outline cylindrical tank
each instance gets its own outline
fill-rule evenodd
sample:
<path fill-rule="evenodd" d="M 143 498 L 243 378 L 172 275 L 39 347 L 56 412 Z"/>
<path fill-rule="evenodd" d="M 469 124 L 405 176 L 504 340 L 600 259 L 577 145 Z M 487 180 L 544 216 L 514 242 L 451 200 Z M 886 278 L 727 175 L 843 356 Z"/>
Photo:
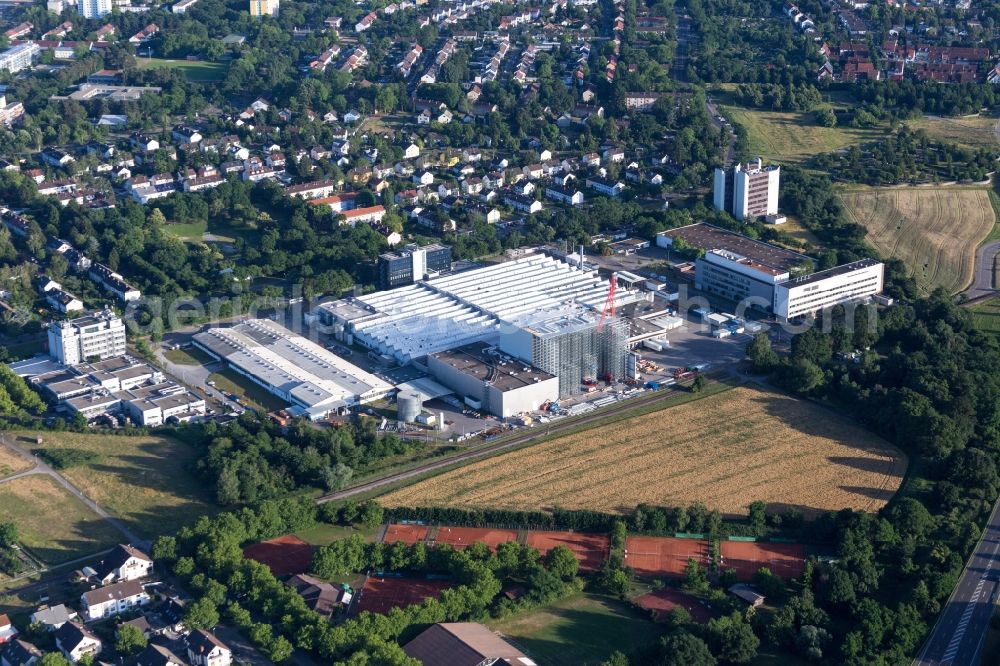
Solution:
<path fill-rule="evenodd" d="M 397 397 L 397 404 L 398 420 L 405 422 L 414 422 L 422 410 L 422 396 L 418 392 L 401 392 Z"/>

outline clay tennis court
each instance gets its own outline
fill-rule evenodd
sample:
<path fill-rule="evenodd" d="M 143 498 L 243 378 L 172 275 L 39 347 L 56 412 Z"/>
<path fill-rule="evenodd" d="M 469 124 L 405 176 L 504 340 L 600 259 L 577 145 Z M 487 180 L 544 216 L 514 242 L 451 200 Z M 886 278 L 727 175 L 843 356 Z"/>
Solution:
<path fill-rule="evenodd" d="M 404 607 L 419 603 L 428 598 L 437 598 L 443 590 L 452 587 L 453 583 L 448 581 L 417 579 L 369 577 L 359 594 L 358 601 L 354 604 L 353 613 L 359 613 L 365 611 L 384 614 L 394 607 Z"/>
<path fill-rule="evenodd" d="M 708 542 L 704 540 L 664 537 L 630 536 L 626 541 L 625 565 L 641 575 L 668 576 L 683 576 L 689 559 L 694 559 L 702 566 L 708 566 L 709 551 Z"/>
<path fill-rule="evenodd" d="M 760 568 L 766 567 L 775 575 L 786 580 L 800 576 L 803 572 L 805 561 L 805 548 L 799 544 L 768 543 L 728 541 L 724 540 L 720 542 L 720 570 L 735 569 L 738 581 L 750 581 Z"/>
<path fill-rule="evenodd" d="M 423 525 L 395 524 L 391 524 L 387 527 L 383 542 L 387 544 L 393 544 L 400 541 L 408 545 L 412 545 L 425 540 L 429 530 L 428 526 Z"/>
<path fill-rule="evenodd" d="M 243 554 L 245 558 L 252 559 L 268 566 L 275 576 L 281 576 L 305 573 L 311 566 L 313 555 L 313 546 L 293 535 L 288 535 L 251 545 L 244 549 Z"/>
<path fill-rule="evenodd" d="M 585 571 L 598 571 L 608 556 L 610 549 L 610 539 L 607 535 L 586 534 L 558 531 L 528 531 L 527 545 L 538 550 L 544 555 L 554 547 L 562 545 L 570 549 L 580 562 L 580 570 Z"/>
<path fill-rule="evenodd" d="M 437 528 L 436 534 L 431 535 L 429 545 L 449 544 L 459 551 L 478 541 L 484 543 L 494 552 L 499 544 L 510 541 L 517 541 L 519 533 L 515 530 L 496 529 L 488 528 L 455 527 L 442 526 Z"/>
<path fill-rule="evenodd" d="M 633 599 L 634 603 L 642 608 L 652 611 L 654 619 L 659 622 L 666 621 L 667 613 L 677 607 L 684 607 L 696 622 L 705 623 L 712 619 L 713 613 L 696 599 L 690 595 L 678 590 L 670 588 L 665 588 Z"/>

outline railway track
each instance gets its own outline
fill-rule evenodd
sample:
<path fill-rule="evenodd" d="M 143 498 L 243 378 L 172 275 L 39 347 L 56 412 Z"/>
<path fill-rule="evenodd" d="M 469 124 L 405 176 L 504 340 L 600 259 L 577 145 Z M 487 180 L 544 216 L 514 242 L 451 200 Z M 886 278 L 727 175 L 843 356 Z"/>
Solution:
<path fill-rule="evenodd" d="M 608 417 L 615 408 L 624 407 L 629 410 L 661 402 L 682 392 L 672 389 L 668 391 L 657 391 L 647 396 L 642 396 L 576 417 L 569 417 L 545 428 L 534 428 L 522 435 L 494 444 L 462 453 L 452 457 L 423 464 L 416 467 L 370 480 L 352 487 L 322 496 L 315 501 L 320 504 L 352 497 L 430 472 L 494 454 L 538 440 L 542 440 L 588 424 L 602 421 Z"/>

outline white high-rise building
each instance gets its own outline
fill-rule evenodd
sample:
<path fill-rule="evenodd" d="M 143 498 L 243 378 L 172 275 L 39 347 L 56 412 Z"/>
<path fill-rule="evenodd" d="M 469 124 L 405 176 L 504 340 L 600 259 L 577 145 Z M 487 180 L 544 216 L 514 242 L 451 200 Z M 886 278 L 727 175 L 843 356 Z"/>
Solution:
<path fill-rule="evenodd" d="M 760 157 L 755 161 L 746 165 L 738 164 L 728 170 L 720 168 L 715 169 L 713 204 L 716 209 L 727 211 L 739 220 L 777 214 L 780 182 L 780 166 L 764 166 Z"/>
<path fill-rule="evenodd" d="M 57 362 L 67 365 L 74 365 L 89 361 L 100 360 L 126 355 L 126 333 L 123 321 L 111 311 L 106 310 L 63 322 L 52 322 L 48 328 L 49 353 Z"/>
<path fill-rule="evenodd" d="M 81 16 L 86 19 L 94 19 L 101 18 L 111 13 L 113 9 L 113 0 L 79 0 L 78 5 L 78 11 Z"/>
<path fill-rule="evenodd" d="M 276 16 L 279 14 L 280 0 L 250 0 L 250 16 L 258 18 L 268 16 Z"/>

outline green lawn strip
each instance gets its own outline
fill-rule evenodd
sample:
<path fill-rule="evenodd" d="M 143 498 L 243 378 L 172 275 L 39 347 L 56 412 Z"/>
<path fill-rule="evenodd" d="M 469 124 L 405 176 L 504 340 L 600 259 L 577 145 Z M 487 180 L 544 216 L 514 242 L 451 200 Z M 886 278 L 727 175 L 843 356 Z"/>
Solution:
<path fill-rule="evenodd" d="M 295 533 L 295 536 L 310 544 L 318 546 L 326 545 L 335 541 L 347 538 L 355 534 L 359 535 L 367 542 L 373 542 L 379 527 L 368 528 L 361 525 L 351 526 L 332 525 L 324 523 L 316 523 L 315 525 Z"/>
<path fill-rule="evenodd" d="M 142 69 L 155 69 L 160 68 L 179 69 L 189 81 L 201 83 L 218 82 L 224 79 L 228 71 L 228 64 L 208 61 L 197 61 L 151 58 L 137 58 L 138 66 Z"/>
<path fill-rule="evenodd" d="M 617 647 L 634 648 L 657 640 L 663 631 L 645 617 L 643 613 L 611 598 L 588 593 L 576 593 L 551 604 L 520 614 L 515 617 L 491 622 L 489 626 L 509 639 L 539 663 L 557 666 L 597 666 Z"/>
<path fill-rule="evenodd" d="M 228 394 L 236 394 L 243 403 L 252 408 L 266 413 L 286 408 L 289 405 L 253 382 L 230 369 L 226 368 L 216 373 L 209 374 L 209 381 L 215 381 L 215 388 Z"/>
<path fill-rule="evenodd" d="M 164 352 L 164 357 L 174 363 L 181 365 L 188 365 L 197 366 L 211 364 L 216 360 L 194 347 L 185 349 L 177 349 L 169 350 Z"/>

